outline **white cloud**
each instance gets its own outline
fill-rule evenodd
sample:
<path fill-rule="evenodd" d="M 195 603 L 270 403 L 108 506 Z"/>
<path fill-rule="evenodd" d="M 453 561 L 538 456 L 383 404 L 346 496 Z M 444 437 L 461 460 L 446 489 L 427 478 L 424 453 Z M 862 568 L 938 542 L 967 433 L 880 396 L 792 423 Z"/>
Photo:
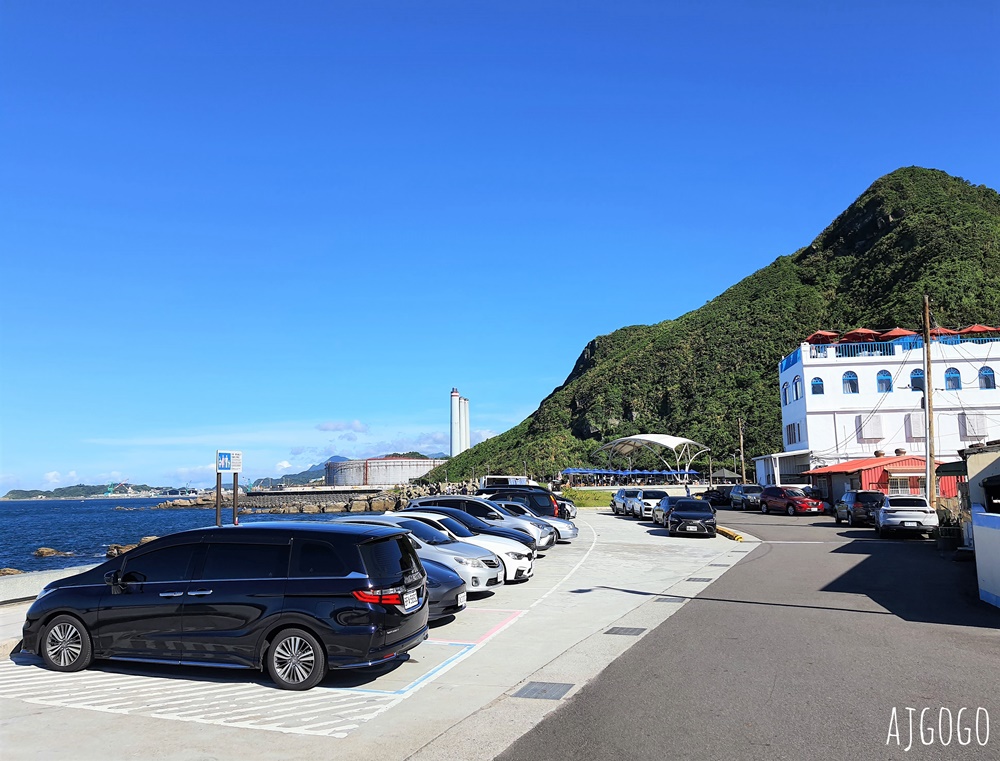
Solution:
<path fill-rule="evenodd" d="M 470 432 L 470 443 L 473 445 L 480 443 L 497 435 L 497 432 L 487 429 L 480 429 L 478 430 L 474 430 Z"/>
<path fill-rule="evenodd" d="M 351 421 L 328 421 L 317 424 L 316 429 L 323 431 L 351 431 L 359 433 L 367 433 L 370 427 L 356 419 Z"/>
<path fill-rule="evenodd" d="M 66 474 L 65 479 L 70 482 L 74 482 L 78 480 L 78 475 L 75 470 L 71 470 Z"/>
<path fill-rule="evenodd" d="M 343 441 L 356 442 L 358 438 L 356 433 L 352 432 L 347 432 L 340 435 L 338 439 Z"/>
<path fill-rule="evenodd" d="M 274 467 L 279 471 L 290 470 L 293 466 L 288 460 L 284 460 L 277 463 Z"/>
<path fill-rule="evenodd" d="M 54 485 L 58 485 L 61 481 L 61 474 L 57 471 L 51 471 L 44 474 L 44 478 L 47 484 Z"/>

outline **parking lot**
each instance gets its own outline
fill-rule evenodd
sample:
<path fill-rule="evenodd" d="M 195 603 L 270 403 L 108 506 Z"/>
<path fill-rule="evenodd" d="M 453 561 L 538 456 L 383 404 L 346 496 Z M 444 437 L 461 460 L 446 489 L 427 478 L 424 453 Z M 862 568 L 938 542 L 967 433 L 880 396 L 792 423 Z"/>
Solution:
<path fill-rule="evenodd" d="M 587 509 L 577 519 L 581 536 L 571 544 L 554 547 L 537 561 L 535 579 L 471 597 L 468 608 L 452 620 L 432 627 L 429 639 L 413 651 L 410 660 L 374 670 L 332 672 L 319 687 L 304 693 L 279 692 L 264 676 L 251 672 L 176 668 L 105 662 L 77 674 L 48 672 L 26 656 L 0 662 L 0 731 L 8 757 L 107 758 L 111 747 L 120 758 L 252 758 L 297 752 L 347 752 L 390 759 L 458 754 L 463 758 L 491 758 L 574 694 L 589 680 L 753 548 L 722 538 L 667 538 L 663 529 Z M 72 736 L 72 746 L 59 744 Z"/>

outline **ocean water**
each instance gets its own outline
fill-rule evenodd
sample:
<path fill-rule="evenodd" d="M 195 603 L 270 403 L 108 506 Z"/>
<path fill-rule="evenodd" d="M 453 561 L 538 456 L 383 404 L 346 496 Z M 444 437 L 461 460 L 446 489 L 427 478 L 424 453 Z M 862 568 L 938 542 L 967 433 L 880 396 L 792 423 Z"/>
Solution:
<path fill-rule="evenodd" d="M 215 508 L 152 509 L 165 499 L 111 498 L 79 500 L 0 500 L 0 567 L 12 567 L 25 572 L 51 570 L 104 561 L 108 544 L 136 544 L 143 536 L 161 536 L 183 530 L 215 525 Z M 296 515 L 240 514 L 240 523 L 264 520 L 330 520 L 329 515 Z M 40 546 L 74 554 L 67 557 L 35 558 L 33 554 Z M 231 523 L 232 510 L 223 506 L 222 519 L 224 524 Z"/>

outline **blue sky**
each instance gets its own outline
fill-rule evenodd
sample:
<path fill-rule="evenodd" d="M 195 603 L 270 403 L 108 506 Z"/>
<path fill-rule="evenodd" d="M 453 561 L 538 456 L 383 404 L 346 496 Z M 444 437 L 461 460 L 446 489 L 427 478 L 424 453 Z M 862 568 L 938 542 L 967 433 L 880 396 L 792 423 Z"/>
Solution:
<path fill-rule="evenodd" d="M 515 425 L 564 380 L 587 340 L 629 324 L 660 322 L 695 308 L 752 272 L 808 243 L 876 178 L 903 165 L 928 166 L 1000 189 L 1000 12 L 995 2 L 637 2 L 455 1 L 43 3 L 5 0 L 0 3 L 0 231 L 4 288 L 0 304 L 0 491 L 122 480 L 156 485 L 213 484 L 215 449 L 242 449 L 248 478 L 296 472 L 331 455 L 372 456 L 395 450 L 448 451 L 449 394 L 453 385 L 469 397 L 473 443 Z"/>

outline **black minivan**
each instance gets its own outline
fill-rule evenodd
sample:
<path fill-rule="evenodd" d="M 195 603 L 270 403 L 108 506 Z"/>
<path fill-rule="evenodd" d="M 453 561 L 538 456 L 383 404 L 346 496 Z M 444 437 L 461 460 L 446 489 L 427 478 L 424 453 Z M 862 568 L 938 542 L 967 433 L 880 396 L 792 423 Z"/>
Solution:
<path fill-rule="evenodd" d="M 29 608 L 23 628 L 22 652 L 40 655 L 49 669 L 78 672 L 97 658 L 176 664 L 267 669 L 278 688 L 306 690 L 321 682 L 329 669 L 371 666 L 398 658 L 427 638 L 428 609 L 425 572 L 404 531 L 392 527 L 304 522 L 253 522 L 240 525 L 191 530 L 159 538 L 83 573 L 48 584 Z"/>

